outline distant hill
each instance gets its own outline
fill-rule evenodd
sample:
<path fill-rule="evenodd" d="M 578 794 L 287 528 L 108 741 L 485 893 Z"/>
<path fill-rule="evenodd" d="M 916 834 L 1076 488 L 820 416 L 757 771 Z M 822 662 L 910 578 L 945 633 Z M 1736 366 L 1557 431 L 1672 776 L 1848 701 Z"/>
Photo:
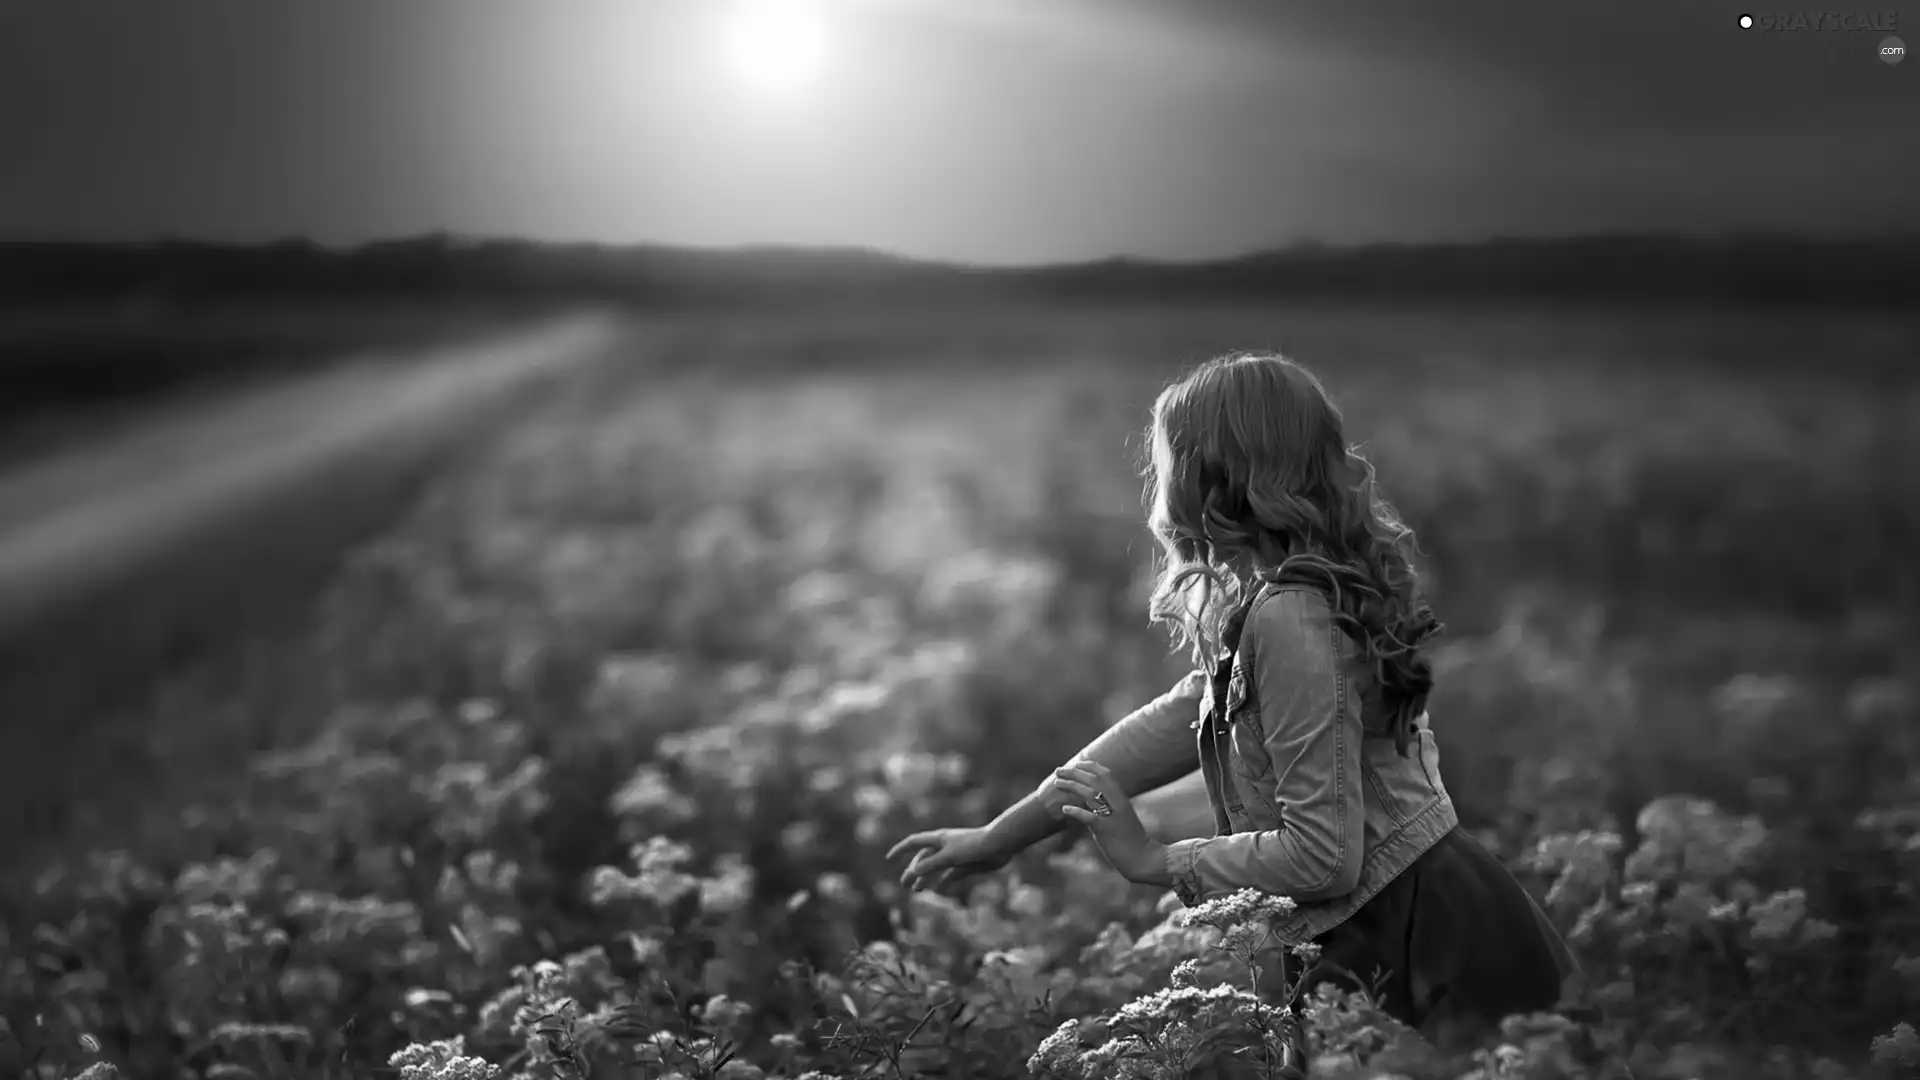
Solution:
<path fill-rule="evenodd" d="M 1364 299 L 1419 301 L 1496 300 L 1764 305 L 1920 306 L 1920 236 L 1848 241 L 1753 235 L 1716 238 L 1639 235 L 1494 240 L 1477 243 L 1290 248 L 1201 264 L 1122 260 L 1028 268 L 981 268 L 917 261 L 859 250 L 776 248 L 721 250 L 477 240 L 432 235 L 333 250 L 301 239 L 253 246 L 171 241 L 148 243 L 0 242 L 0 308 L 54 304 L 285 301 L 483 301 L 490 304 L 598 302 L 670 307 L 886 302 Z"/>

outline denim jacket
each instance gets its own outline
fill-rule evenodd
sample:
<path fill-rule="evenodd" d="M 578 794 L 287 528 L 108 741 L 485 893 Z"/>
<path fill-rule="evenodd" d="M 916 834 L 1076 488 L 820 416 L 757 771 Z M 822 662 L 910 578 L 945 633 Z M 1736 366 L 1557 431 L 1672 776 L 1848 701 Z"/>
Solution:
<path fill-rule="evenodd" d="M 1310 941 L 1346 920 L 1459 822 L 1440 775 L 1437 744 L 1423 714 L 1402 757 L 1387 730 L 1374 676 L 1351 639 L 1336 626 L 1325 594 L 1308 585 L 1264 583 L 1228 626 L 1229 657 L 1212 674 L 1194 671 L 1166 694 L 1124 718 L 1080 755 L 1105 765 L 1131 797 L 1201 769 L 1215 816 L 1216 836 L 1178 841 L 1167 847 L 1168 868 L 1178 895 L 1188 905 L 1244 887 L 1291 897 L 1297 910 L 1273 926 L 1278 939 L 1289 944 Z"/>

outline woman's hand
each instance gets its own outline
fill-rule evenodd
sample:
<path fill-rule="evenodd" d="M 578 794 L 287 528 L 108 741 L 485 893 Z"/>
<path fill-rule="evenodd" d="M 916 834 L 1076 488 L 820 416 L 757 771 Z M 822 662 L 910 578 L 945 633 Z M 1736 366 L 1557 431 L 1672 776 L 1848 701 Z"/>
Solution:
<path fill-rule="evenodd" d="M 1084 805 L 1062 804 L 1059 813 L 1086 826 L 1108 862 L 1124 877 L 1136 883 L 1169 886 L 1172 878 L 1166 867 L 1166 847 L 1151 838 L 1132 803 L 1105 767 L 1089 761 L 1057 769 L 1054 777 L 1059 789 L 1078 797 Z"/>
<path fill-rule="evenodd" d="M 1010 853 L 1003 851 L 985 827 L 940 829 L 914 833 L 902 839 L 886 855 L 890 860 L 911 851 L 915 854 L 901 875 L 901 884 L 913 890 L 926 889 L 949 895 L 972 878 L 1001 869 L 1011 861 Z"/>

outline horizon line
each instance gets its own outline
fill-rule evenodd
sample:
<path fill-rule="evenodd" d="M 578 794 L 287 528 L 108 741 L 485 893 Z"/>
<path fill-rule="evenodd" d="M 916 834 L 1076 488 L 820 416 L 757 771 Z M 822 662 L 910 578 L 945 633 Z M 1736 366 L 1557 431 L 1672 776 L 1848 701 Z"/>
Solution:
<path fill-rule="evenodd" d="M 1124 253 L 1033 262 L 991 262 L 920 255 L 861 245 L 770 242 L 700 244 L 647 240 L 619 241 L 549 238 L 430 229 L 348 242 L 327 242 L 299 233 L 252 239 L 215 238 L 163 233 L 145 236 L 107 237 L 0 235 L 0 247 L 133 248 L 191 247 L 242 251 L 289 247 L 311 248 L 328 255 L 349 256 L 381 248 L 439 240 L 458 248 L 514 246 L 540 249 L 746 257 L 771 255 L 838 257 L 926 268 L 981 272 L 1011 272 L 1110 266 L 1174 269 L 1207 268 L 1290 254 L 1362 254 L 1389 251 L 1430 251 L 1515 246 L 1539 246 L 1628 240 L 1702 244 L 1762 241 L 1832 247 L 1920 241 L 1920 228 L 1892 230 L 1876 234 L 1750 228 L 1711 230 L 1603 230 L 1551 233 L 1493 234 L 1471 239 L 1321 241 L 1304 239 L 1210 256 L 1178 257 Z"/>

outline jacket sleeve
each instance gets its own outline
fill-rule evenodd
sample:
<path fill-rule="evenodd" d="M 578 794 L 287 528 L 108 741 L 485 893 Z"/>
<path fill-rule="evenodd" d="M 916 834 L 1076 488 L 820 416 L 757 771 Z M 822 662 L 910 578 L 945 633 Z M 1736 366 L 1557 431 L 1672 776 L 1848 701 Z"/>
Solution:
<path fill-rule="evenodd" d="M 1198 739 L 1194 729 L 1204 692 L 1205 676 L 1196 669 L 1167 692 L 1121 719 L 1072 758 L 1069 763 L 1092 761 L 1108 768 L 1130 798 L 1185 777 L 1199 768 Z"/>
<path fill-rule="evenodd" d="M 1243 647 L 1253 681 L 1264 745 L 1272 761 L 1274 793 L 1282 812 L 1280 828 L 1176 842 L 1167 848 L 1167 869 L 1181 898 L 1191 904 L 1210 894 L 1251 888 L 1311 903 L 1350 894 L 1357 886 L 1365 850 L 1359 714 L 1347 706 L 1331 609 L 1324 598 L 1310 590 L 1288 589 L 1267 596 L 1248 620 Z"/>

